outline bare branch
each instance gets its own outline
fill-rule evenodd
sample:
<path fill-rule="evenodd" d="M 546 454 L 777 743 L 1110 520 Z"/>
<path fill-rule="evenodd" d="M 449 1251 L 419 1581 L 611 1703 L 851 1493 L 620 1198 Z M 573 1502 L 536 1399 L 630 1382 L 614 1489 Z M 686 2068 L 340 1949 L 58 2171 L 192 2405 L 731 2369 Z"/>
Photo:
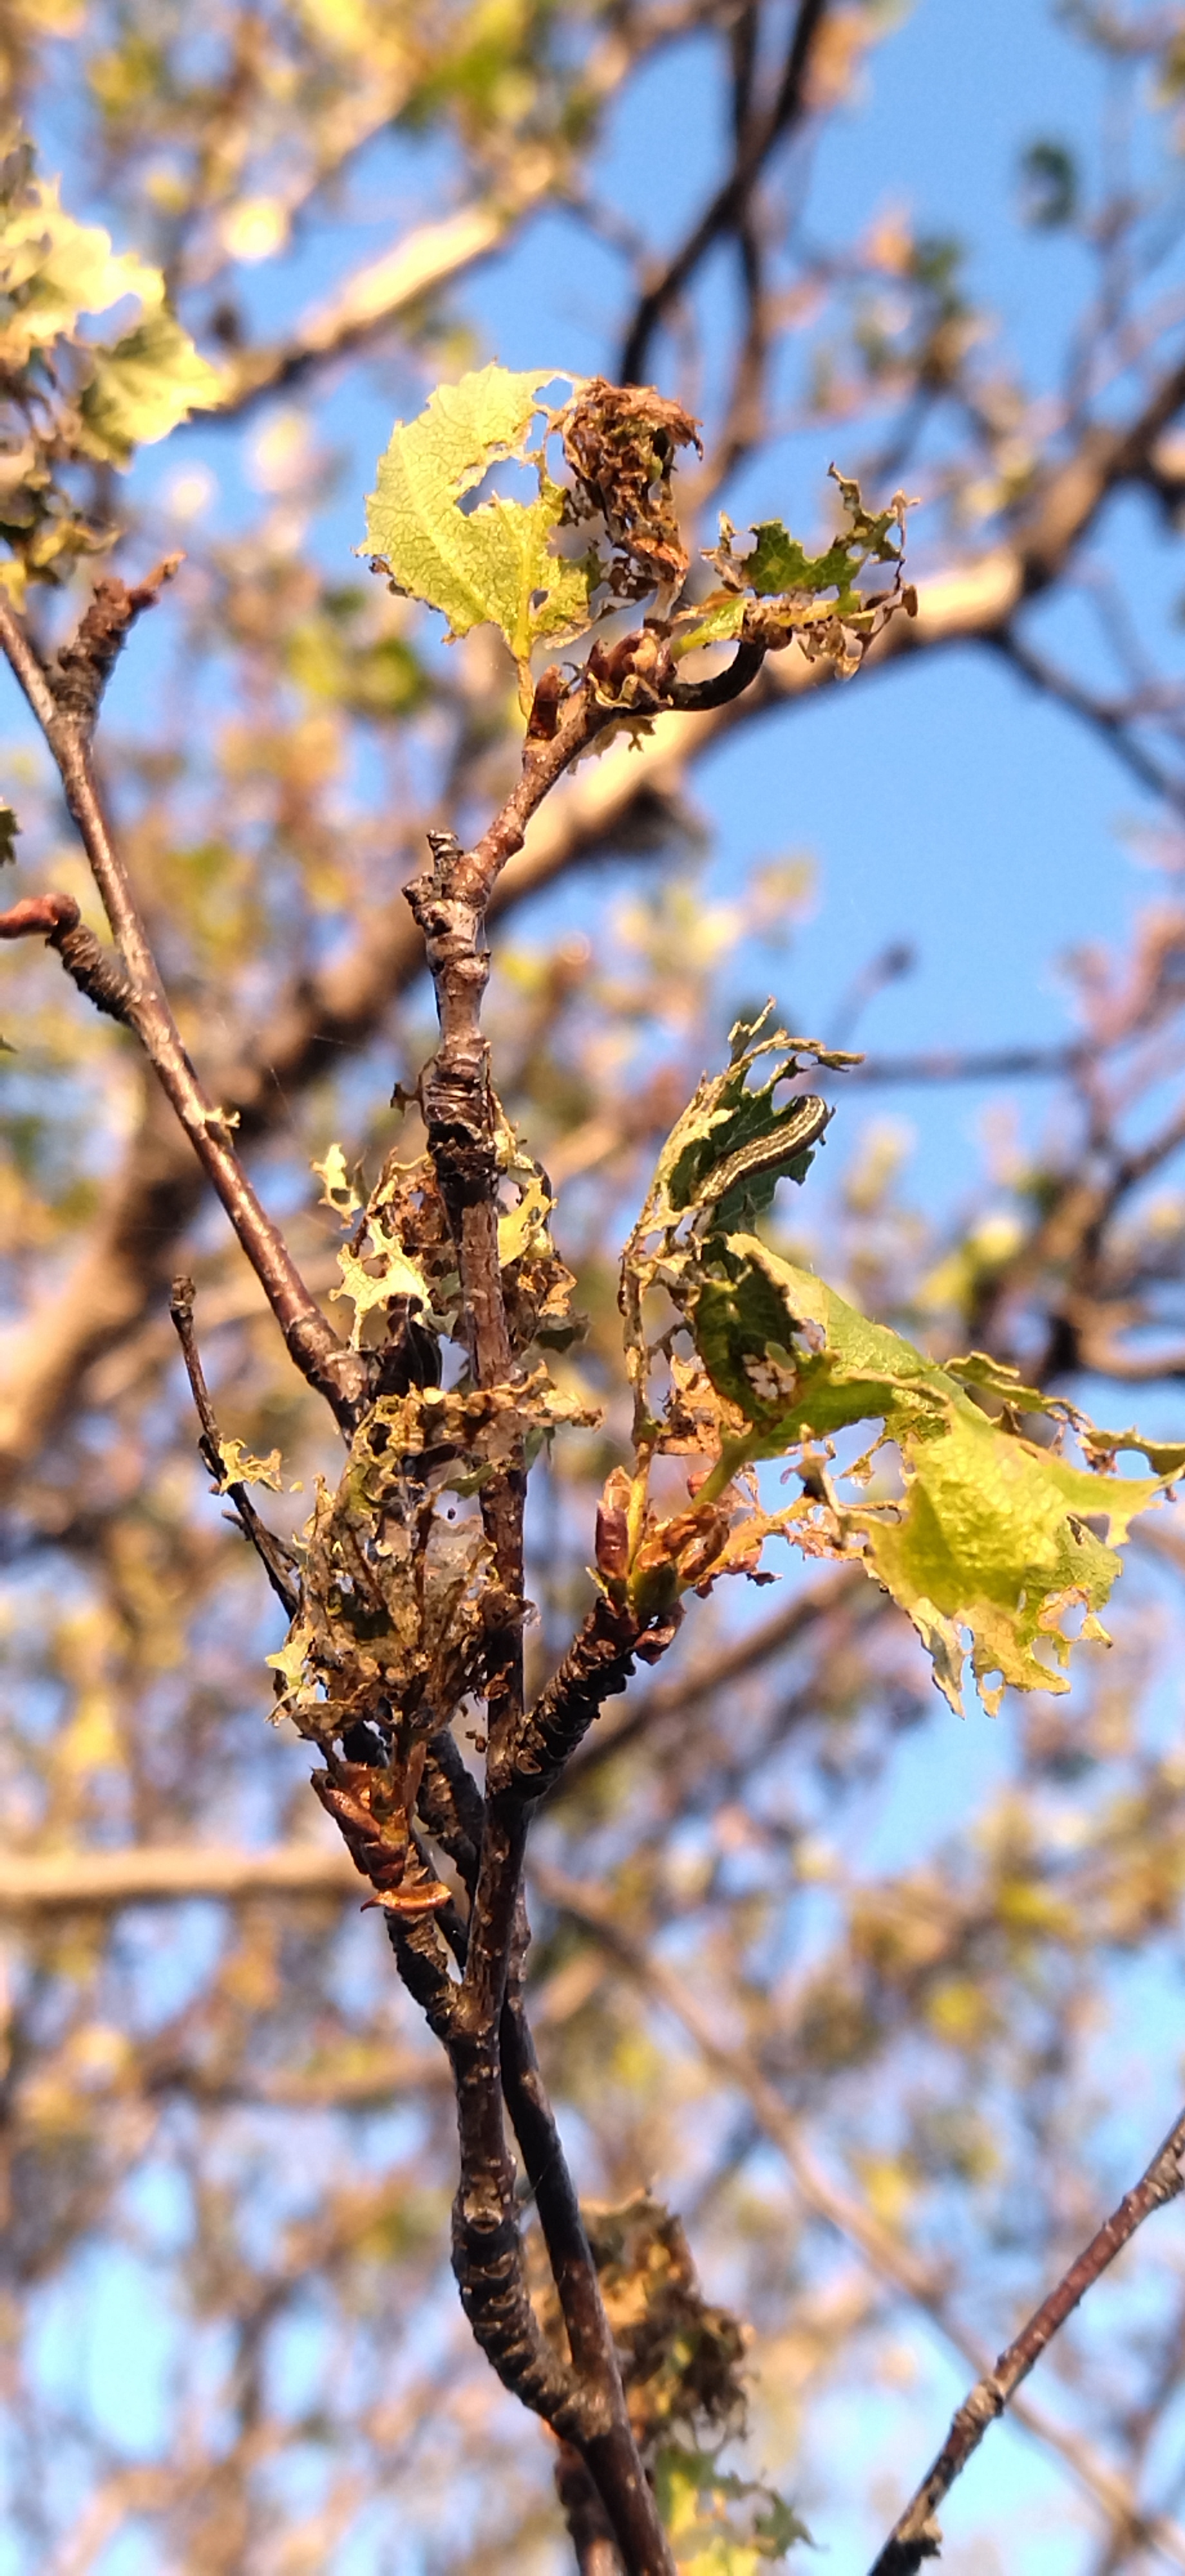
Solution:
<path fill-rule="evenodd" d="M 183 1844 L 140 1845 L 113 1851 L 83 1850 L 25 1854 L 7 1852 L 0 1861 L 0 1916 L 48 1916 L 88 1909 L 107 1911 L 130 1904 L 169 1904 L 203 1898 L 232 1902 L 275 1896 L 338 1898 L 357 1892 L 358 1881 L 348 1855 L 339 1844 L 302 1843 L 262 1850 Z"/>
<path fill-rule="evenodd" d="M 253 1505 L 246 1484 L 226 1481 L 218 1431 L 195 1338 L 193 1314 L 194 1282 L 186 1276 L 174 1280 L 170 1306 L 171 1317 L 178 1335 L 200 1426 L 199 1450 L 220 1494 L 224 1492 L 234 1509 L 245 1537 L 259 1556 L 270 1583 L 290 1619 L 296 1617 L 301 1596 L 293 1552 L 267 1529 Z"/>
<path fill-rule="evenodd" d="M 194 1072 L 172 1013 L 121 856 L 107 824 L 92 764 L 91 736 L 101 690 L 134 615 L 155 597 L 158 584 L 145 584 L 137 594 L 109 581 L 100 587 L 73 643 L 60 658 L 60 678 L 51 678 L 6 599 L 0 599 L 0 643 L 57 764 L 68 807 L 78 828 L 121 956 L 129 988 L 122 1015 L 134 1029 L 268 1296 L 295 1363 L 347 1427 L 354 1419 L 367 1381 L 360 1357 L 345 1348 L 312 1299 L 279 1232 L 266 1214 L 230 1142 L 231 1114 L 211 1101 Z"/>
<path fill-rule="evenodd" d="M 945 2444 L 899 2519 L 875 2562 L 870 2576 L 914 2576 L 924 2560 L 940 2555 L 942 2537 L 936 2512 L 990 2426 L 1001 2414 L 1062 2325 L 1151 2214 L 1179 2195 L 1185 2185 L 1181 2161 L 1185 2151 L 1185 2117 L 1182 2113 L 1138 2183 L 1127 2194 L 998 2359 L 993 2370 L 982 2376 L 954 2415 Z"/>
<path fill-rule="evenodd" d="M 741 224 L 754 190 L 774 148 L 795 130 L 805 113 L 810 57 L 826 12 L 828 0 L 799 0 L 786 60 L 774 98 L 764 115 L 749 114 L 739 137 L 736 164 L 678 250 L 641 299 L 626 336 L 618 375 L 623 383 L 639 383 L 648 364 L 652 340 L 657 329 L 716 241 Z"/>

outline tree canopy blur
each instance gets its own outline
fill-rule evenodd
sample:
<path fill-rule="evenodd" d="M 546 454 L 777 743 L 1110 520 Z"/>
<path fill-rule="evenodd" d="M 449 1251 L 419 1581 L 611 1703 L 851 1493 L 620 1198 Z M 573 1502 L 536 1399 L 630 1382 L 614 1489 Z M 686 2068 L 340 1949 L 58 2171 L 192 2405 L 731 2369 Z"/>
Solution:
<path fill-rule="evenodd" d="M 749 2575 L 829 2546 L 848 2564 L 1098 2576 L 1184 2563 L 1185 2269 L 1177 2109 L 1185 1768 L 1179 1739 L 1185 1347 L 1185 691 L 1180 650 L 1185 454 L 1185 10 L 1071 0 L 976 31 L 1007 99 L 1006 211 L 974 237 L 929 228 L 924 179 L 877 100 L 946 75 L 943 0 L 398 0 L 14 0 L 0 11 L 0 445 L 2 1261 L 5 2536 L 2 2573 Z M 1041 863 L 1000 850 L 981 909 L 960 866 L 979 758 L 1044 819 Z M 1083 811 L 1112 795 L 1142 878 L 1121 940 L 1080 843 Z M 844 888 L 829 837 L 885 857 L 876 913 Z M 1003 128 L 952 102 L 936 108 L 971 167 Z M 936 834 L 916 790 L 928 763 L 964 787 Z M 1052 60 L 1074 114 L 1029 121 Z M 940 924 L 938 982 L 919 977 L 918 922 Z"/>

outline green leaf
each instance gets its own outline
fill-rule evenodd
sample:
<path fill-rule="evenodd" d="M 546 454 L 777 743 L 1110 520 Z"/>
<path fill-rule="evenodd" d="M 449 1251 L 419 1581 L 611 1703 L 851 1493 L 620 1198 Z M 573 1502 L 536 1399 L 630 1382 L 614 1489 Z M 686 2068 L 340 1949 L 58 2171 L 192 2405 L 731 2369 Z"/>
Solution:
<path fill-rule="evenodd" d="M 770 1205 L 779 1178 L 803 1179 L 831 1113 L 816 1097 L 794 1094 L 779 1101 L 778 1094 L 812 1062 L 835 1070 L 859 1059 L 767 1027 L 772 1005 L 754 1023 L 738 1022 L 730 1033 L 730 1062 L 724 1073 L 704 1077 L 661 1151 L 637 1233 L 670 1229 L 690 1212 L 723 1225 L 737 1220 L 734 1211 L 743 1203 L 755 1212 Z M 762 1057 L 776 1059 L 764 1082 L 752 1086 L 749 1078 Z"/>
<path fill-rule="evenodd" d="M 860 1556 L 912 1620 L 933 1661 L 936 1682 L 956 1710 L 960 1709 L 968 1634 L 972 1669 L 985 1705 L 994 1712 L 1006 1686 L 1062 1692 L 1072 1641 L 1061 1623 L 1072 1608 L 1083 1610 L 1083 1637 L 1104 1637 L 1096 1616 L 1121 1568 L 1114 1546 L 1125 1538 L 1131 1519 L 1161 1497 L 1167 1478 L 1131 1479 L 1093 1473 L 1022 1437 L 1008 1417 L 996 1422 L 973 1401 L 964 1379 L 987 1386 L 994 1365 L 978 1356 L 944 1370 L 888 1328 L 868 1320 L 817 1277 L 784 1263 L 755 1237 L 732 1235 L 692 1290 L 689 1316 L 700 1357 L 715 1388 L 745 1419 L 741 1445 L 749 1458 L 773 1457 L 861 1422 L 878 1420 L 899 1451 L 904 1487 L 901 1500 L 838 1509 L 841 1551 Z M 1054 1409 L 998 1368 L 994 1388 L 1025 1409 Z"/>
<path fill-rule="evenodd" d="M 136 447 L 162 439 L 195 409 L 216 409 L 223 395 L 221 372 L 200 355 L 188 333 L 164 306 L 147 314 L 137 327 L 112 346 L 95 351 L 94 372 L 79 401 L 83 427 L 81 443 L 88 454 L 123 467 L 129 463 Z"/>
<path fill-rule="evenodd" d="M 1116 1434 L 1084 1423 L 1081 1428 L 1082 1443 L 1093 1463 L 1110 1465 L 1119 1453 L 1132 1452 L 1142 1455 L 1157 1476 L 1169 1483 L 1185 1473 L 1185 1443 L 1152 1442 L 1132 1428 Z"/>
<path fill-rule="evenodd" d="M 736 640 L 742 632 L 748 601 L 743 593 L 720 592 L 697 604 L 694 623 L 689 632 L 678 635 L 674 648 L 677 658 L 715 642 Z"/>
<path fill-rule="evenodd" d="M 15 840 L 21 830 L 15 813 L 6 803 L 0 802 L 0 865 L 15 862 Z"/>
<path fill-rule="evenodd" d="M 547 475 L 540 457 L 528 457 L 527 439 L 554 371 L 513 373 L 493 364 L 433 393 L 425 410 L 409 424 L 397 423 L 378 468 L 378 488 L 368 499 L 365 549 L 389 574 L 394 588 L 437 609 L 448 619 L 450 635 L 460 638 L 482 621 L 498 625 L 521 667 L 537 640 L 570 640 L 588 626 L 595 566 L 591 559 L 564 562 L 550 548 L 563 514 L 565 494 Z M 459 505 L 495 462 L 515 459 L 536 464 L 539 495 L 528 503 L 496 496 L 466 513 Z"/>
<path fill-rule="evenodd" d="M 752 529 L 757 543 L 742 565 L 748 586 L 761 598 L 798 590 L 816 594 L 833 587 L 844 596 L 850 595 L 855 575 L 864 557 L 849 540 L 836 539 L 823 555 L 810 559 L 798 541 L 790 537 L 781 521 L 760 522 Z"/>
<path fill-rule="evenodd" d="M 784 2564 L 787 2552 L 798 2541 L 810 2542 L 810 2532 L 780 2495 L 760 2484 L 720 2470 L 712 2456 L 668 2443 L 658 2450 L 654 2470 L 656 2498 L 680 2576 L 764 2576 L 771 2567 Z"/>
<path fill-rule="evenodd" d="M 728 518 L 721 518 L 721 544 L 705 558 L 716 566 L 728 588 L 764 600 L 796 593 L 815 597 L 832 589 L 839 594 L 833 608 L 843 616 L 866 605 L 854 587 L 857 574 L 871 560 L 901 566 L 905 512 L 909 505 L 899 492 L 885 510 L 872 514 L 865 508 L 858 482 L 839 474 L 834 465 L 829 471 L 839 490 L 846 525 L 821 555 L 810 558 L 798 540 L 790 536 L 780 519 L 762 522 L 750 528 L 756 542 L 748 554 L 738 557 L 733 550 L 734 529 Z"/>

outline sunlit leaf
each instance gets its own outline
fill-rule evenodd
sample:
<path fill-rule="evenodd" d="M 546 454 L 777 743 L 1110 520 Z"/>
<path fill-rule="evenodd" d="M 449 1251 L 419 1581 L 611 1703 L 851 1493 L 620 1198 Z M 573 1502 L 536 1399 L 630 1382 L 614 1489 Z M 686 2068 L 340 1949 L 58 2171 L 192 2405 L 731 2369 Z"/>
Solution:
<path fill-rule="evenodd" d="M 1103 1637 L 1097 1616 L 1121 1567 L 1116 1551 L 1134 1517 L 1163 1495 L 1164 1478 L 1130 1479 L 1091 1473 L 983 1412 L 956 1375 L 929 1361 L 894 1331 L 868 1320 L 817 1277 L 786 1264 L 753 1236 L 730 1236 L 714 1273 L 705 1270 L 690 1307 L 696 1345 L 713 1384 L 744 1419 L 748 1455 L 773 1458 L 861 1423 L 877 1420 L 899 1453 L 904 1487 L 901 1501 L 842 1508 L 842 1544 L 863 1559 L 910 1616 L 931 1656 L 938 1685 L 958 1710 L 969 1634 L 971 1666 L 986 1706 L 997 1708 L 1005 1685 L 1056 1692 L 1069 1687 L 1063 1672 L 1073 1642 L 1062 1622 L 1078 1608 L 1084 1637 Z"/>
<path fill-rule="evenodd" d="M 342 1146 L 336 1142 L 329 1144 L 324 1161 L 314 1160 L 311 1166 L 314 1175 L 323 1181 L 323 1190 L 319 1204 L 329 1206 L 346 1222 L 360 1209 L 362 1202 L 349 1177 Z"/>
<path fill-rule="evenodd" d="M 58 183 L 34 177 L 29 154 L 18 149 L 2 167 L 6 185 L 0 195 L 0 363 L 11 370 L 23 367 L 33 350 L 44 348 L 61 336 L 72 333 L 81 315 L 103 313 L 131 294 L 149 306 L 159 302 L 163 293 L 162 275 L 133 254 L 115 254 L 109 234 L 101 227 L 79 224 L 60 205 Z"/>
<path fill-rule="evenodd" d="M 189 335 L 173 315 L 163 308 L 148 313 L 136 328 L 111 347 L 96 352 L 93 376 L 80 398 L 84 445 L 88 453 L 121 466 L 128 464 L 136 447 L 162 439 L 195 409 L 214 409 L 221 399 L 223 383 L 220 371 L 200 355 Z"/>
<path fill-rule="evenodd" d="M 568 640 L 588 626 L 592 572 L 588 562 L 562 561 L 550 546 L 561 519 L 565 496 L 536 459 L 538 495 L 526 503 L 497 494 L 466 512 L 459 504 L 496 462 L 527 459 L 530 432 L 553 372 L 513 373 L 493 364 L 433 393 L 425 410 L 409 424 L 397 423 L 379 466 L 377 490 L 368 498 L 366 549 L 389 574 L 395 588 L 437 609 L 448 619 L 450 635 L 460 638 L 482 621 L 498 625 L 520 665 L 538 639 Z"/>
<path fill-rule="evenodd" d="M 368 1314 L 386 1306 L 391 1297 L 404 1296 L 416 1301 L 426 1312 L 430 1305 L 429 1285 L 422 1271 L 405 1256 L 397 1236 L 388 1234 L 379 1215 L 371 1214 L 361 1250 L 347 1244 L 337 1254 L 342 1283 L 330 1291 L 331 1301 L 347 1297 L 355 1306 L 351 1342 L 353 1348 L 360 1349 L 363 1329 Z"/>
<path fill-rule="evenodd" d="M 236 1439 L 218 1441 L 218 1452 L 222 1473 L 218 1491 L 225 1494 L 234 1485 L 262 1485 L 275 1492 L 282 1491 L 280 1449 L 274 1448 L 266 1458 L 255 1457 Z"/>

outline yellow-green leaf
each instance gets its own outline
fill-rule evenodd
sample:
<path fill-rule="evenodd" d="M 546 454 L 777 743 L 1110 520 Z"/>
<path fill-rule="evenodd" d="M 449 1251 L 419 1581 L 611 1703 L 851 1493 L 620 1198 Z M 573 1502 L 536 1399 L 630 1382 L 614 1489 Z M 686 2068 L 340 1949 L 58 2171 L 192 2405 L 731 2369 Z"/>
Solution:
<path fill-rule="evenodd" d="M 33 351 L 73 332 L 81 314 L 104 313 L 129 293 L 147 305 L 158 304 L 163 294 L 162 274 L 132 254 L 114 254 L 109 235 L 103 228 L 79 224 L 61 207 L 57 182 L 36 179 L 27 161 L 22 177 L 0 209 L 0 364 L 11 371 L 24 367 Z"/>
<path fill-rule="evenodd" d="M 341 1284 L 329 1292 L 331 1300 L 349 1298 L 354 1306 L 354 1321 L 351 1336 L 351 1347 L 359 1350 L 365 1317 L 398 1294 L 416 1300 L 427 1313 L 431 1303 L 428 1283 L 424 1275 L 404 1254 L 397 1236 L 388 1234 L 378 1214 L 371 1216 L 361 1252 L 346 1244 L 337 1255 L 342 1277 Z"/>
<path fill-rule="evenodd" d="M 219 370 L 203 358 L 176 317 L 162 307 L 147 314 L 138 326 L 112 346 L 96 351 L 93 374 L 80 399 L 83 448 L 95 457 L 123 466 L 129 463 L 135 448 L 162 439 L 195 409 L 215 409 L 222 398 L 223 379 Z"/>
<path fill-rule="evenodd" d="M 329 1145 L 324 1161 L 312 1161 L 311 1170 L 323 1183 L 323 1192 L 318 1204 L 330 1206 L 346 1222 L 360 1209 L 362 1202 L 349 1177 L 341 1143 L 334 1142 Z"/>
<path fill-rule="evenodd" d="M 276 1448 L 264 1459 L 253 1455 L 236 1439 L 218 1441 L 221 1477 L 217 1491 L 227 1493 L 232 1486 L 260 1484 L 275 1492 L 282 1491 L 280 1450 Z"/>
<path fill-rule="evenodd" d="M 537 640 L 570 640 L 589 624 L 592 569 L 588 562 L 563 561 L 552 551 L 551 540 L 563 513 L 564 495 L 535 457 L 539 493 L 526 503 L 498 495 L 466 512 L 460 505 L 495 462 L 527 459 L 531 429 L 554 371 L 511 372 L 493 364 L 433 393 L 425 410 L 409 424 L 397 423 L 379 466 L 377 488 L 367 501 L 366 548 L 398 590 L 437 609 L 447 618 L 451 635 L 460 638 L 481 622 L 497 624 L 521 665 Z"/>
<path fill-rule="evenodd" d="M 784 2565 L 787 2551 L 798 2541 L 810 2542 L 809 2530 L 779 2495 L 757 2483 L 720 2470 L 712 2455 L 668 2443 L 659 2449 L 655 2463 L 655 2493 L 680 2576 L 768 2576 L 769 2569 Z"/>
<path fill-rule="evenodd" d="M 505 1268 L 528 1253 L 551 1251 L 548 1221 L 555 1203 L 545 1187 L 542 1174 L 532 1169 L 527 1175 L 518 1204 L 498 1220 L 498 1254 L 500 1266 Z"/>
<path fill-rule="evenodd" d="M 1162 1496 L 1167 1478 L 1132 1479 L 1091 1472 L 1022 1437 L 1009 1416 L 994 1421 L 975 1403 L 959 1377 L 931 1362 L 896 1333 L 863 1317 L 817 1277 L 784 1263 L 754 1236 L 733 1235 L 692 1293 L 691 1318 L 698 1351 L 714 1385 L 747 1422 L 740 1444 L 751 1457 L 771 1457 L 865 1421 L 879 1421 L 899 1452 L 904 1488 L 901 1500 L 839 1509 L 843 1537 L 907 1612 L 931 1655 L 937 1684 L 958 1711 L 969 1636 L 971 1667 L 986 1707 L 997 1708 L 1005 1686 L 1062 1692 L 1072 1642 L 1062 1623 L 1071 1610 L 1082 1611 L 1082 1637 L 1104 1638 L 1097 1616 L 1121 1568 L 1116 1549 L 1133 1518 Z M 960 1362 L 960 1371 L 1003 1385 L 1014 1402 L 1033 1394 L 1003 1372 Z"/>

